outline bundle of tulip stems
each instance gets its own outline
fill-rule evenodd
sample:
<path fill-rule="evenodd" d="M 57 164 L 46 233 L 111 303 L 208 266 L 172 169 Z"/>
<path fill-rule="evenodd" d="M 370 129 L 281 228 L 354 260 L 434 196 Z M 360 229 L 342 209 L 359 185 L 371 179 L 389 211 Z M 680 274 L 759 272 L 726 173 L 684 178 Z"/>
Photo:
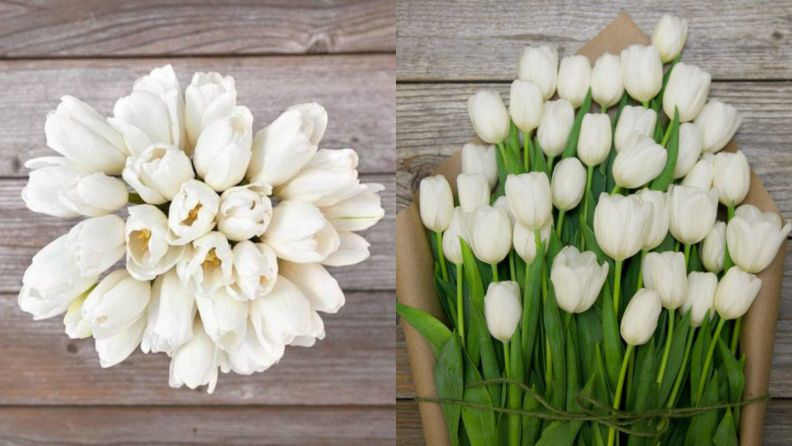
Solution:
<path fill-rule="evenodd" d="M 742 122 L 734 107 L 708 97 L 712 77 L 701 69 L 678 61 L 687 36 L 687 21 L 665 15 L 657 25 L 649 46 L 632 45 L 619 55 L 603 54 L 592 67 L 586 56 L 566 56 L 558 65 L 558 53 L 549 47 L 527 48 L 519 61 L 519 78 L 511 84 L 508 110 L 497 91 L 480 91 L 468 100 L 468 111 L 475 131 L 485 143 L 464 146 L 456 207 L 451 187 L 442 175 L 422 180 L 420 190 L 420 216 L 429 233 L 436 261 L 435 278 L 437 293 L 452 329 L 422 311 L 399 304 L 398 313 L 427 339 L 436 357 L 435 379 L 439 400 L 442 404 L 452 443 L 478 445 L 663 445 L 737 444 L 740 406 L 753 401 L 742 401 L 745 356 L 739 354 L 740 321 L 763 285 L 755 274 L 769 265 L 792 228 L 775 213 L 764 213 L 743 201 L 750 186 L 750 169 L 744 154 L 721 152 Z M 719 202 L 726 208 L 725 221 L 717 221 Z"/>

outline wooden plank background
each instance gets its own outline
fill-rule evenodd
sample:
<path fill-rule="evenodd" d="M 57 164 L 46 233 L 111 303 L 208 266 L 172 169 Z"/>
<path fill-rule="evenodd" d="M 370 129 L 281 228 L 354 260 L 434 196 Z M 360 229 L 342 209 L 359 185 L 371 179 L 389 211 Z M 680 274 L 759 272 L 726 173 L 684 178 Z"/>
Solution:
<path fill-rule="evenodd" d="M 711 96 L 733 104 L 743 113 L 744 121 L 735 138 L 787 219 L 792 219 L 792 153 L 789 149 L 792 138 L 792 1 L 736 1 L 688 2 L 677 0 L 659 3 L 621 0 L 604 3 L 576 2 L 572 0 L 523 2 L 516 0 L 494 2 L 479 0 L 462 2 L 400 0 L 398 8 L 397 125 L 397 211 L 409 205 L 421 180 L 474 135 L 466 110 L 466 99 L 478 89 L 495 88 L 508 100 L 509 84 L 516 76 L 518 58 L 525 46 L 546 44 L 558 47 L 561 56 L 572 54 L 624 10 L 649 35 L 662 14 L 673 14 L 689 19 L 689 34 L 682 61 L 698 65 L 713 75 Z M 792 303 L 792 251 L 788 255 L 770 389 L 773 398 L 766 418 L 765 445 L 789 445 L 792 438 Z M 399 445 L 423 445 L 423 434 L 416 404 L 411 400 L 415 395 L 400 322 L 397 328 L 397 434 Z"/>
<path fill-rule="evenodd" d="M 0 359 L 0 445 L 174 444 L 349 445 L 393 444 L 395 436 L 395 268 L 393 235 L 395 223 L 395 27 L 396 5 L 388 0 L 274 1 L 153 0 L 149 1 L 91 0 L 36 0 L 28 1 L 0 1 L 0 195 Z M 168 359 L 163 355 L 136 354 L 117 367 L 101 369 L 91 340 L 73 341 L 64 336 L 61 318 L 37 322 L 17 308 L 16 299 L 24 271 L 35 252 L 76 223 L 28 212 L 19 196 L 27 175 L 22 163 L 33 157 L 54 153 L 45 147 L 43 128 L 46 115 L 66 93 L 79 97 L 109 116 L 115 100 L 129 92 L 134 79 L 163 64 L 172 63 L 184 87 L 195 71 L 216 71 L 235 76 L 240 102 L 252 109 L 258 130 L 293 103 L 317 100 L 327 108 L 330 122 L 322 145 L 329 148 L 354 147 L 360 154 L 362 179 L 384 183 L 383 203 L 387 217 L 364 235 L 372 244 L 369 262 L 332 271 L 346 292 L 347 304 L 338 314 L 325 316 L 327 338 L 312 349 L 289 348 L 281 362 L 266 373 L 251 376 L 221 375 L 215 394 L 168 387 Z"/>

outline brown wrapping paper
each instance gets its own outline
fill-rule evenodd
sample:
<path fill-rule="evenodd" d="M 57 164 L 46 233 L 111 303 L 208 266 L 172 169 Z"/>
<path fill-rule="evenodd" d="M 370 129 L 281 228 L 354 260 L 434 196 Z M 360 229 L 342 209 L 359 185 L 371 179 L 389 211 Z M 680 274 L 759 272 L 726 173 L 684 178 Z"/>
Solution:
<path fill-rule="evenodd" d="M 744 318 L 740 337 L 741 349 L 747 356 L 745 371 L 746 384 L 744 399 L 764 396 L 768 391 L 786 248 L 786 242 L 771 265 L 758 275 L 763 281 L 763 286 L 750 310 Z M 412 204 L 397 215 L 396 235 L 397 279 L 397 299 L 402 303 L 428 312 L 441 320 L 445 320 L 434 286 L 433 271 L 434 262 L 425 229 L 421 222 L 418 207 L 419 195 L 416 193 Z M 625 13 L 621 14 L 577 52 L 589 58 L 593 64 L 599 56 L 605 53 L 618 54 L 632 43 L 649 44 L 650 40 Z M 403 322 L 405 336 L 417 397 L 437 398 L 434 382 L 434 357 L 428 344 L 408 323 Z M 426 444 L 430 446 L 445 446 L 451 444 L 440 405 L 432 403 L 419 403 Z M 741 411 L 740 444 L 744 446 L 761 446 L 766 403 L 745 406 Z M 763 211 L 780 212 L 757 176 L 752 170 L 750 191 L 744 202 L 753 204 Z M 455 190 L 456 177 L 461 171 L 461 153 L 457 153 L 439 167 L 434 173 L 444 175 Z M 732 140 L 724 150 L 734 152 L 740 148 Z"/>

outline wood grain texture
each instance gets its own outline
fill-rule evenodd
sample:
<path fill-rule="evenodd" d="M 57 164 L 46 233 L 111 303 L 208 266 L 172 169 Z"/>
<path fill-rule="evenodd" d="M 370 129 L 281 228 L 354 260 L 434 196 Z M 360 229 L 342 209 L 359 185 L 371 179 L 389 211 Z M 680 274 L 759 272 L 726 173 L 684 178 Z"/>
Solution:
<path fill-rule="evenodd" d="M 355 52 L 395 52 L 395 3 L 388 0 L 339 0 L 316 2 L 308 0 L 284 0 L 264 2 L 249 0 L 214 2 L 195 0 L 148 0 L 131 2 L 120 0 L 52 0 L 14 1 L 0 1 L 0 57 L 74 57 L 206 55 L 293 54 Z"/>
<path fill-rule="evenodd" d="M 250 58 L 66 60 L 26 61 L 0 61 L 0 85 L 5 93 L 0 96 L 0 140 L 4 144 L 0 153 L 0 177 L 25 176 L 24 162 L 31 158 L 56 154 L 45 145 L 44 124 L 48 111 L 54 109 L 63 95 L 73 95 L 92 105 L 102 114 L 110 116 L 116 100 L 128 94 L 134 81 L 156 67 L 172 63 L 184 89 L 196 71 L 218 71 L 235 78 L 239 104 L 247 106 L 253 113 L 255 131 L 270 123 L 292 104 L 314 101 L 324 104 L 329 116 L 328 128 L 320 146 L 327 148 L 356 148 L 360 154 L 360 171 L 366 173 L 392 173 L 395 169 L 395 92 L 394 73 L 396 61 L 394 55 L 371 55 L 367 56 L 331 56 Z"/>
<path fill-rule="evenodd" d="M 748 2 L 733 0 L 693 3 L 680 0 L 667 1 L 660 4 L 648 1 L 620 0 L 608 2 L 577 2 L 573 0 L 524 2 L 519 0 L 488 2 L 483 1 L 458 3 L 451 0 L 431 0 L 427 1 L 400 1 L 398 9 L 398 31 L 397 50 L 399 54 L 398 79 L 403 81 L 492 80 L 510 80 L 515 78 L 519 56 L 526 45 L 548 45 L 557 47 L 562 57 L 574 53 L 622 11 L 626 11 L 642 30 L 649 36 L 662 15 L 670 14 L 689 19 L 689 32 L 683 60 L 710 72 L 714 79 L 792 79 L 792 3 L 786 1 L 764 0 Z"/>

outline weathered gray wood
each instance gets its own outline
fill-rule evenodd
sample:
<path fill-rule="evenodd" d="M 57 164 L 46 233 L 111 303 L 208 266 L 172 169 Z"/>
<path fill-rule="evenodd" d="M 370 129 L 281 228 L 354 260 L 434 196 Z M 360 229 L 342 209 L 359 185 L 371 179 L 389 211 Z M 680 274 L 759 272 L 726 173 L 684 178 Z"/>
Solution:
<path fill-rule="evenodd" d="M 395 144 L 394 85 L 395 55 L 372 55 L 367 56 L 330 56 L 251 58 L 64 60 L 30 61 L 0 61 L 0 84 L 6 87 L 0 97 L 0 141 L 4 142 L 0 156 L 0 176 L 23 176 L 27 173 L 22 164 L 31 158 L 56 154 L 46 144 L 43 128 L 47 113 L 58 105 L 60 96 L 69 95 L 77 97 L 92 105 L 102 114 L 111 115 L 115 100 L 128 94 L 135 79 L 155 68 L 172 62 L 183 88 L 188 85 L 195 71 L 216 71 L 235 77 L 239 104 L 250 108 L 255 118 L 254 130 L 262 129 L 292 104 L 317 100 L 328 109 L 329 124 L 321 146 L 328 148 L 352 147 L 360 152 L 360 171 L 371 173 L 393 172 L 395 168 Z"/>
<path fill-rule="evenodd" d="M 149 0 L 133 2 L 118 0 L 37 0 L 24 2 L 0 1 L 0 57 L 60 57 L 166 55 L 290 54 L 356 52 L 395 52 L 395 3 L 387 0 L 358 1 L 354 0 L 338 0 L 318 3 L 307 0 L 266 2 L 249 1 L 217 2 L 194 0 Z"/>
<path fill-rule="evenodd" d="M 557 47 L 561 56 L 571 55 L 585 44 L 622 11 L 626 11 L 646 34 L 650 35 L 660 17 L 666 13 L 689 19 L 688 41 L 682 61 L 699 66 L 712 74 L 714 79 L 792 79 L 792 47 L 789 43 L 790 38 L 792 6 L 789 2 L 768 0 L 745 2 L 733 0 L 701 4 L 675 0 L 659 4 L 646 1 L 639 2 L 622 0 L 604 3 L 582 3 L 571 0 L 528 2 L 516 0 L 493 2 L 466 2 L 462 4 L 448 0 L 404 1 L 399 2 L 397 51 L 399 55 L 398 80 L 510 80 L 516 77 L 518 59 L 524 47 L 531 45 L 549 45 Z"/>

